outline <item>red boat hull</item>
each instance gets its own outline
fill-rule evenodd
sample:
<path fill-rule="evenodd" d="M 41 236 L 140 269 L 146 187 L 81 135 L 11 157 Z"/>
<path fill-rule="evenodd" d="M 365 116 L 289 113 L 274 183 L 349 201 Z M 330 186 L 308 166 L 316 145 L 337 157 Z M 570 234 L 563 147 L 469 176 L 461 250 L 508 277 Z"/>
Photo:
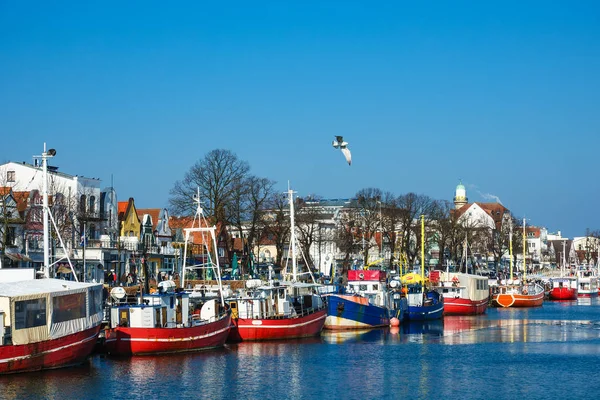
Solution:
<path fill-rule="evenodd" d="M 0 374 L 5 374 L 52 369 L 79 364 L 85 361 L 92 352 L 96 343 L 101 328 L 99 324 L 98 326 L 73 334 L 56 339 L 24 345 L 10 345 L 0 346 Z"/>
<path fill-rule="evenodd" d="M 458 298 L 454 298 L 444 297 L 444 315 L 476 315 L 485 313 L 489 302 L 489 298 L 484 299 L 476 301 L 468 299 Z"/>
<path fill-rule="evenodd" d="M 217 321 L 202 325 L 193 327 L 163 328 L 137 328 L 119 327 L 107 329 L 105 333 L 105 351 L 112 355 L 123 356 L 197 351 L 224 346 L 231 328 L 231 316 L 229 312 L 226 316 Z"/>
<path fill-rule="evenodd" d="M 578 296 L 578 292 L 577 289 L 566 287 L 557 287 L 550 289 L 549 296 L 551 300 L 576 300 Z"/>
<path fill-rule="evenodd" d="M 233 319 L 233 326 L 230 334 L 229 341 L 235 342 L 246 341 L 278 340 L 316 336 L 320 334 L 323 328 L 327 315 L 327 310 L 323 309 L 307 315 L 299 317 L 276 319 Z"/>
<path fill-rule="evenodd" d="M 544 296 L 544 292 L 532 295 L 518 294 L 515 293 L 499 294 L 494 295 L 493 302 L 497 305 L 503 307 L 535 307 L 543 305 Z"/>

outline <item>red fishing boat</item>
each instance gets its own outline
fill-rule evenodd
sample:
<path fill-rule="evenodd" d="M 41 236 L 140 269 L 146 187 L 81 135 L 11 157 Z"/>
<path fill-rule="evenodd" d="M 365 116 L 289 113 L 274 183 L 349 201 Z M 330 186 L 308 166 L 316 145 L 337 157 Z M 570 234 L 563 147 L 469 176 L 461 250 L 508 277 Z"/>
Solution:
<path fill-rule="evenodd" d="M 226 299 L 232 310 L 232 318 L 233 324 L 229 338 L 231 342 L 289 339 L 316 336 L 321 333 L 327 316 L 327 310 L 320 295 L 316 294 L 316 285 L 299 283 L 288 285 L 278 285 L 274 283 L 270 285 L 252 286 L 256 281 L 247 281 L 250 286 L 247 290 L 235 297 Z"/>
<path fill-rule="evenodd" d="M 551 300 L 576 300 L 578 296 L 578 281 L 577 277 L 559 277 L 557 278 L 551 278 L 550 281 L 551 288 L 550 289 L 548 295 Z"/>
<path fill-rule="evenodd" d="M 526 263 L 526 248 L 525 219 L 523 219 L 523 233 L 522 237 L 523 241 L 523 281 L 513 280 L 512 234 L 512 226 L 509 236 L 510 275 L 510 280 L 505 284 L 492 287 L 492 304 L 501 307 L 533 307 L 542 306 L 546 292 L 542 286 L 534 282 L 526 282 L 526 275 L 527 268 Z"/>
<path fill-rule="evenodd" d="M 124 289 L 118 286 L 111 291 L 112 304 L 110 314 L 110 328 L 106 330 L 104 348 L 107 353 L 114 355 L 134 355 L 197 351 L 224 346 L 231 328 L 231 311 L 224 301 L 217 250 L 215 226 L 208 226 L 203 216 L 199 193 L 194 198 L 197 204 L 197 210 L 191 228 L 185 228 L 185 238 L 182 281 L 182 287 L 185 287 L 185 277 L 188 269 L 206 269 L 216 276 L 219 298 L 190 298 L 190 294 L 177 287 L 173 281 L 160 282 L 156 292 L 135 297 L 133 302 L 129 301 Z M 187 266 L 187 251 L 190 234 L 196 232 L 202 233 L 202 248 L 206 250 L 201 259 L 207 261 L 201 265 Z M 194 228 L 196 220 L 200 226 Z M 210 239 L 204 236 L 210 234 Z"/>
<path fill-rule="evenodd" d="M 495 306 L 506 307 L 537 307 L 542 305 L 544 300 L 544 288 L 536 283 L 522 284 L 513 284 L 498 286 L 493 289 L 492 302 Z"/>
<path fill-rule="evenodd" d="M 576 300 L 578 296 L 579 288 L 578 276 L 567 276 L 565 269 L 566 269 L 566 260 L 565 256 L 566 252 L 565 250 L 566 244 L 563 240 L 563 247 L 561 269 L 561 275 L 562 276 L 550 279 L 550 283 L 551 287 L 548 293 L 548 297 L 552 300 Z"/>
<path fill-rule="evenodd" d="M 75 281 L 62 280 L 49 278 L 49 271 L 52 266 L 49 255 L 49 218 L 51 211 L 48 206 L 47 173 L 47 159 L 52 157 L 57 153 L 52 149 L 46 151 L 46 144 L 41 157 L 43 178 L 43 225 L 44 257 L 41 278 L 37 279 L 35 269 L 2 269 L 0 288 L 0 374 L 6 374 L 57 368 L 83 363 L 94 349 L 101 327 L 103 314 L 102 309 L 102 284 L 77 282 L 77 276 L 73 273 Z M 66 257 L 71 270 L 74 271 L 70 259 Z M 62 244 L 62 237 L 58 236 Z"/>
<path fill-rule="evenodd" d="M 432 271 L 430 274 L 430 279 L 435 289 L 441 294 L 444 299 L 444 315 L 473 315 L 482 314 L 486 312 L 489 301 L 490 292 L 488 284 L 488 278 L 483 276 L 463 273 L 455 273 L 439 271 Z"/>
<path fill-rule="evenodd" d="M 229 334 L 231 321 L 230 309 L 222 307 L 215 298 L 202 304 L 192 304 L 187 293 L 175 289 L 175 283 L 171 281 L 159 282 L 159 290 L 151 294 L 143 295 L 135 305 L 118 301 L 126 298 L 122 288 L 115 288 L 110 292 L 115 301 L 111 307 L 111 327 L 105 331 L 104 350 L 109 354 L 122 356 L 195 351 L 223 346 Z"/>
<path fill-rule="evenodd" d="M 229 340 L 234 342 L 245 341 L 292 339 L 319 335 L 323 328 L 327 315 L 327 309 L 323 300 L 319 293 L 321 285 L 314 283 L 307 283 L 299 282 L 299 275 L 297 270 L 293 191 L 289 188 L 288 195 L 291 222 L 290 229 L 291 258 L 292 270 L 288 280 L 280 282 L 274 282 L 269 275 L 269 283 L 265 284 L 260 280 L 256 279 L 246 281 L 246 288 L 227 300 L 232 310 L 232 317 L 233 325 Z"/>
<path fill-rule="evenodd" d="M 102 322 L 102 285 L 52 279 L 33 279 L 0 284 L 0 357 L 0 373 L 4 374 L 57 368 L 82 363 L 92 352 L 96 343 Z"/>

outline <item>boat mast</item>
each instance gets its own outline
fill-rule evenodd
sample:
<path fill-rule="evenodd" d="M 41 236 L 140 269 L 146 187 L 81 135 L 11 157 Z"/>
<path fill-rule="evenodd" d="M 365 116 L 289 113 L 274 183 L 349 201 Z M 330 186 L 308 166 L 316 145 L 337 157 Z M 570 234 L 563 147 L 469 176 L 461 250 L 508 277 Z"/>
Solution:
<path fill-rule="evenodd" d="M 47 172 L 47 158 L 54 156 L 55 152 L 52 148 L 48 153 L 46 149 L 46 143 L 44 143 L 44 149 L 41 157 L 42 159 L 43 182 L 42 186 L 43 204 L 43 245 L 44 249 L 43 274 L 44 278 L 49 278 L 49 219 L 48 215 L 49 211 L 48 204 L 48 195 Z"/>
<path fill-rule="evenodd" d="M 295 226 L 294 211 L 293 193 L 288 183 L 288 197 L 290 208 L 290 225 L 291 239 L 292 261 L 292 281 L 295 282 L 297 281 L 297 271 L 296 248 Z"/>
<path fill-rule="evenodd" d="M 509 247 L 510 267 L 510 281 L 514 280 L 513 279 L 513 261 L 512 242 L 512 228 L 513 230 L 512 223 L 512 219 L 511 222 L 509 233 Z"/>
<path fill-rule="evenodd" d="M 210 260 L 211 267 L 216 270 L 216 274 L 220 297 L 221 305 L 225 306 L 220 272 L 220 268 L 216 237 L 216 226 L 205 227 L 202 226 L 204 220 L 205 222 L 203 211 L 200 202 L 200 196 L 199 189 L 197 189 L 197 193 L 194 197 L 194 201 L 197 205 L 196 209 L 196 213 L 193 220 L 191 228 L 185 228 L 185 237 L 183 261 L 182 268 L 181 287 L 185 289 L 185 279 L 187 256 L 188 241 L 192 232 L 209 232 L 211 236 L 214 253 L 214 260 L 209 248 L 209 246 L 206 242 L 203 234 L 203 244 L 207 249 Z M 197 218 L 198 222 L 198 227 L 194 227 Z M 212 266 L 216 264 L 216 269 Z M 204 223 L 207 226 L 207 222 Z"/>
<path fill-rule="evenodd" d="M 563 240 L 563 244 L 562 261 L 562 273 L 563 277 L 566 271 L 566 257 L 565 252 L 566 246 L 566 242 L 567 241 Z"/>
<path fill-rule="evenodd" d="M 420 217 L 421 219 L 421 279 L 422 285 L 424 282 L 424 271 L 425 251 L 425 233 L 424 220 L 424 216 L 422 213 Z"/>
<path fill-rule="evenodd" d="M 524 217 L 523 220 L 523 270 L 524 268 L 523 275 L 523 282 L 527 281 L 526 280 L 526 221 Z"/>

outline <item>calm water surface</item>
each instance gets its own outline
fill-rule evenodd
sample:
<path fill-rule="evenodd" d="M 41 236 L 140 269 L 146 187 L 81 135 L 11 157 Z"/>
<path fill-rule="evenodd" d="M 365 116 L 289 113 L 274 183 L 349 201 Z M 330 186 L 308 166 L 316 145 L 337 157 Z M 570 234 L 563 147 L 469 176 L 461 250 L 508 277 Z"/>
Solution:
<path fill-rule="evenodd" d="M 0 399 L 156 399 L 165 398 L 188 399 L 389 399 L 410 398 L 503 399 L 526 398 L 530 399 L 595 397 L 600 391 L 600 381 L 597 370 L 600 363 L 600 300 L 581 299 L 573 302 L 545 302 L 543 307 L 530 309 L 489 309 L 486 315 L 475 317 L 446 317 L 442 320 L 423 324 L 407 324 L 398 328 L 352 333 L 325 333 L 319 338 L 293 341 L 229 345 L 222 349 L 192 354 L 117 359 L 96 355 L 81 367 L 37 373 L 0 377 Z"/>

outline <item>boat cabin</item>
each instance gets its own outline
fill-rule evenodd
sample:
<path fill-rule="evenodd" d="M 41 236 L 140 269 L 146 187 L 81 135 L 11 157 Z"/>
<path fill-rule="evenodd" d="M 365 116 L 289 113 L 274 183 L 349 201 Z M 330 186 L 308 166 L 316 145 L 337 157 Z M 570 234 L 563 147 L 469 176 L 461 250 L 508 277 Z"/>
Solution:
<path fill-rule="evenodd" d="M 317 285 L 306 283 L 301 283 L 287 284 L 287 282 L 274 282 L 270 285 L 263 285 L 260 280 L 250 280 L 246 282 L 246 288 L 226 300 L 231 307 L 233 318 L 252 319 L 268 319 L 287 318 L 308 313 L 325 306 L 321 298 L 317 291 Z"/>
<path fill-rule="evenodd" d="M 382 307 L 387 307 L 390 303 L 390 299 L 388 295 L 386 280 L 386 274 L 384 271 L 374 270 L 348 270 L 348 279 L 347 294 L 355 294 L 367 298 L 370 304 Z"/>
<path fill-rule="evenodd" d="M 133 304 L 119 301 L 124 297 L 120 297 L 114 289 L 111 295 L 116 302 L 111 306 L 110 328 L 120 327 L 141 328 L 171 328 L 195 326 L 207 321 L 215 320 L 219 306 L 215 298 L 204 302 L 192 302 L 188 293 L 176 289 L 174 281 L 163 281 L 158 284 L 158 290 L 153 293 L 145 294 L 137 299 L 137 303 Z"/>

